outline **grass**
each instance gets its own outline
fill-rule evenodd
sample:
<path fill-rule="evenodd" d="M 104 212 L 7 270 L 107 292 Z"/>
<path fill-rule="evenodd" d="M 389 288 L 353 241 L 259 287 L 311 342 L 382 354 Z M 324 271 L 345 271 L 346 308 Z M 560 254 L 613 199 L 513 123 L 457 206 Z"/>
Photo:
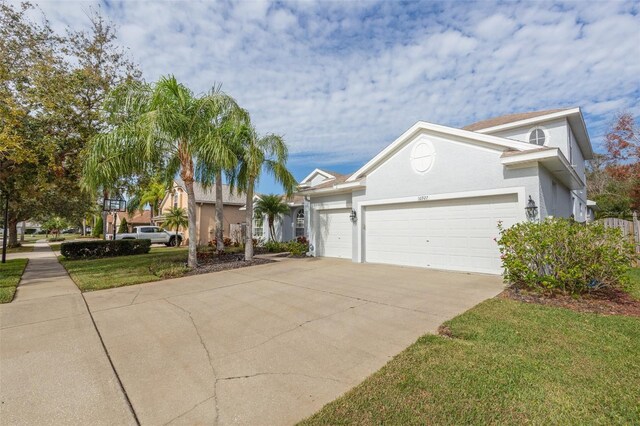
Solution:
<path fill-rule="evenodd" d="M 55 251 L 60 252 L 62 243 L 50 243 L 49 245 L 52 251 Z"/>
<path fill-rule="evenodd" d="M 629 271 L 628 275 L 630 279 L 629 283 L 625 284 L 625 290 L 633 297 L 640 300 L 640 268 L 633 268 Z"/>
<path fill-rule="evenodd" d="M 22 246 L 10 248 L 7 248 L 7 253 L 21 253 L 32 252 L 35 246 L 31 245 L 22 245 Z"/>
<path fill-rule="evenodd" d="M 13 300 L 19 282 L 28 262 L 28 259 L 12 259 L 3 264 L 0 262 L 0 303 L 7 303 Z"/>
<path fill-rule="evenodd" d="M 60 256 L 60 261 L 67 270 L 73 280 L 83 292 L 124 286 L 160 280 L 165 278 L 182 276 L 188 270 L 184 267 L 187 257 L 187 248 L 183 247 L 173 248 L 159 248 L 153 247 L 149 254 L 98 259 L 78 260 L 66 260 Z"/>
<path fill-rule="evenodd" d="M 338 424 L 640 424 L 640 318 L 579 313 L 565 309 L 530 304 L 504 299 L 491 299 L 446 323 L 453 338 L 431 335 L 424 336 L 359 385 L 302 423 L 303 425 Z"/>

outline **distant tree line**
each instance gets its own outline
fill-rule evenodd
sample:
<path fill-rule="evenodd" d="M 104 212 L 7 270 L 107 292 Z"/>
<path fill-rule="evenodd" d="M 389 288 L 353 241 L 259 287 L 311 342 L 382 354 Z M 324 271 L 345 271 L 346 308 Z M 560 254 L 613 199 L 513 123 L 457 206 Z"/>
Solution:
<path fill-rule="evenodd" d="M 633 211 L 640 211 L 640 127 L 632 114 L 628 112 L 623 112 L 618 114 L 605 135 L 604 140 L 605 153 L 598 153 L 594 155 L 594 159 L 589 162 L 587 170 L 587 189 L 588 197 L 598 203 L 598 217 L 607 217 L 630 218 Z"/>
<path fill-rule="evenodd" d="M 89 30 L 76 31 L 68 27 L 64 35 L 55 33 L 44 16 L 39 23 L 28 17 L 36 9 L 27 3 L 16 6 L 1 2 L 0 10 L 0 202 L 9 199 L 9 213 L 8 222 L 11 247 L 17 245 L 17 224 L 24 220 L 37 220 L 43 222 L 57 216 L 77 225 L 89 211 L 95 210 L 96 194 L 81 190 L 79 186 L 82 168 L 82 154 L 88 142 L 108 125 L 102 117 L 101 108 L 106 95 L 123 82 L 140 80 L 140 73 L 137 67 L 117 45 L 114 27 L 97 13 L 91 14 Z"/>

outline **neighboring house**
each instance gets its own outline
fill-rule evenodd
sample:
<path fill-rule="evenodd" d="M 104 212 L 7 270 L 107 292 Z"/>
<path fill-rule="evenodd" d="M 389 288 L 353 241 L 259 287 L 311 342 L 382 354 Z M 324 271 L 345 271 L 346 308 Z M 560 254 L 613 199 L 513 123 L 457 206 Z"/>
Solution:
<path fill-rule="evenodd" d="M 198 183 L 194 183 L 194 188 L 196 207 L 197 245 L 203 245 L 215 238 L 215 187 L 205 189 Z M 230 237 L 230 225 L 243 223 L 245 218 L 244 211 L 239 210 L 245 203 L 245 197 L 230 191 L 229 185 L 222 185 L 223 209 L 223 233 L 224 237 Z M 152 219 L 161 227 L 165 220 L 165 213 L 169 211 L 171 207 L 182 207 L 187 213 L 187 194 L 183 182 L 178 179 L 174 183 L 161 202 L 158 215 Z M 179 228 L 184 236 L 188 239 L 188 228 Z"/>
<path fill-rule="evenodd" d="M 123 218 L 126 218 L 127 223 L 128 227 L 128 232 L 132 232 L 134 226 L 139 226 L 150 225 L 152 223 L 150 210 L 145 210 L 141 211 L 137 211 L 132 214 L 120 212 L 117 214 L 116 223 L 116 231 L 118 231 L 121 222 Z M 106 219 L 107 231 L 107 236 L 113 236 L 113 214 L 109 214 Z"/>
<path fill-rule="evenodd" d="M 580 108 L 573 108 L 511 115 L 483 121 L 459 129 L 419 121 L 357 171 L 347 177 L 316 170 L 302 182 L 299 194 L 305 197 L 309 217 L 308 228 L 312 255 L 345 258 L 358 262 L 370 262 L 497 274 L 503 272 L 495 239 L 498 235 L 497 225 L 499 221 L 506 227 L 525 220 L 536 220 L 550 216 L 574 217 L 581 222 L 587 219 L 587 204 L 585 180 L 585 161 L 593 157 L 592 147 Z M 526 209 L 531 202 L 537 208 L 536 218 L 528 218 Z"/>
<path fill-rule="evenodd" d="M 290 197 L 282 196 L 283 201 L 291 208 L 289 214 L 283 215 L 276 219 L 274 223 L 275 233 L 274 240 L 282 242 L 289 241 L 302 236 L 307 237 L 307 225 L 303 197 L 299 195 Z M 252 227 L 252 234 L 253 238 L 264 241 L 267 241 L 269 235 L 268 222 L 266 218 L 259 218 L 254 216 Z M 255 204 L 260 198 L 261 194 L 258 194 L 253 197 L 255 209 Z M 246 204 L 241 209 L 246 215 Z"/>

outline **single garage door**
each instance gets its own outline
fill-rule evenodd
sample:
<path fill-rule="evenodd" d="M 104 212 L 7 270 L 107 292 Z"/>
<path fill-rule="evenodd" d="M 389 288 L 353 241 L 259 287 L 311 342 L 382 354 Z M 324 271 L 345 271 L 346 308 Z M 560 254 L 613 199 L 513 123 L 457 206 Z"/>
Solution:
<path fill-rule="evenodd" d="M 498 248 L 494 238 L 498 236 L 497 222 L 501 220 L 507 227 L 517 222 L 518 214 L 517 194 L 414 203 L 374 206 L 366 207 L 365 236 L 365 249 L 364 258 L 369 262 L 498 274 L 502 272 Z"/>
<path fill-rule="evenodd" d="M 334 210 L 322 210 L 318 211 L 314 219 L 314 224 L 316 251 L 316 255 L 323 257 L 352 258 L 352 224 L 350 220 L 350 209 L 338 209 Z"/>

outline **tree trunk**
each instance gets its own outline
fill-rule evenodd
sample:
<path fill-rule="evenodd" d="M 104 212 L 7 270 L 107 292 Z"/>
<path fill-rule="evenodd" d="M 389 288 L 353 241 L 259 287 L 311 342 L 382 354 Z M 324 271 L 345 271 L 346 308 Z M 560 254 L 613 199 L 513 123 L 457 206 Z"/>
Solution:
<path fill-rule="evenodd" d="M 86 236 L 86 232 L 87 222 L 86 217 L 82 219 L 82 230 L 81 234 L 82 236 Z"/>
<path fill-rule="evenodd" d="M 253 237 L 252 233 L 253 211 L 253 201 L 254 183 L 253 179 L 249 179 L 246 195 L 246 218 L 245 241 L 245 260 L 250 262 L 253 258 Z"/>
<path fill-rule="evenodd" d="M 223 214 L 222 179 L 222 172 L 218 171 L 216 174 L 215 183 L 215 234 L 217 243 L 216 247 L 218 251 L 224 250 L 223 233 Z"/>
<path fill-rule="evenodd" d="M 275 241 L 275 234 L 274 223 L 274 219 L 273 215 L 268 215 L 269 236 L 269 238 L 270 241 Z"/>
<path fill-rule="evenodd" d="M 18 219 L 14 217 L 10 217 L 8 221 L 8 230 L 9 234 L 8 247 L 17 247 L 18 245 L 17 230 Z"/>
<path fill-rule="evenodd" d="M 192 159 L 186 148 L 185 142 L 180 142 L 178 149 L 178 153 L 181 164 L 180 176 L 185 185 L 185 189 L 187 194 L 188 214 L 188 259 L 187 263 L 189 268 L 194 268 L 198 266 L 197 261 L 197 253 L 196 248 L 197 242 L 196 237 L 197 233 L 196 224 L 196 203 L 194 191 L 194 167 Z"/>
<path fill-rule="evenodd" d="M 22 231 L 20 238 L 20 242 L 23 243 L 24 243 L 25 239 L 26 225 L 26 220 L 23 220 L 22 223 L 22 227 L 21 231 Z"/>

